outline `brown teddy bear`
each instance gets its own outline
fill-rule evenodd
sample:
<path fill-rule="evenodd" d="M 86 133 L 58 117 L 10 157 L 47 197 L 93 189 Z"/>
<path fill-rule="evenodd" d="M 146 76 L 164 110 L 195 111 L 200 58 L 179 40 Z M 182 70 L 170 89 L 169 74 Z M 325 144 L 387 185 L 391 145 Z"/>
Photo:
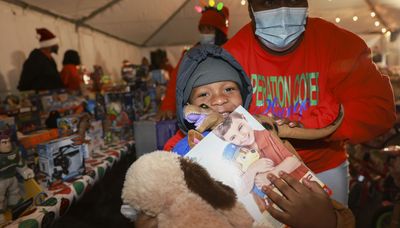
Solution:
<path fill-rule="evenodd" d="M 247 212 L 243 205 L 237 201 L 234 191 L 229 187 L 213 179 L 204 168 L 192 161 L 173 153 L 162 151 L 157 151 L 144 155 L 134 162 L 127 172 L 122 194 L 122 198 L 124 203 L 143 213 L 156 219 L 158 228 L 173 227 L 177 228 L 182 227 L 186 228 L 189 227 L 215 228 L 236 227 L 244 228 L 252 226 L 253 220 Z"/>

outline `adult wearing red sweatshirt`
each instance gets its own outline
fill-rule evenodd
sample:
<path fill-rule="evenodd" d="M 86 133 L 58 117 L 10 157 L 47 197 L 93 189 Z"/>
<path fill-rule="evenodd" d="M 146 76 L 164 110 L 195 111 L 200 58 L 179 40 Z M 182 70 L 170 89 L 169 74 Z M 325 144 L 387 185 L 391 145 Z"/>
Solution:
<path fill-rule="evenodd" d="M 319 128 L 324 127 L 334 121 L 337 116 L 340 104 L 344 106 L 344 119 L 340 127 L 327 139 L 315 141 L 291 141 L 306 164 L 312 170 L 333 190 L 333 198 L 347 205 L 348 178 L 347 165 L 347 157 L 344 147 L 344 142 L 358 143 L 369 140 L 386 131 L 392 126 L 395 120 L 395 113 L 393 92 L 388 77 L 381 74 L 370 58 L 370 50 L 361 38 L 331 23 L 318 18 L 307 18 L 308 0 L 286 1 L 249 0 L 249 13 L 252 20 L 233 37 L 224 46 L 236 59 L 240 63 L 251 80 L 253 88 L 253 98 L 249 111 L 253 114 L 272 114 L 277 118 L 299 123 L 306 128 Z"/>

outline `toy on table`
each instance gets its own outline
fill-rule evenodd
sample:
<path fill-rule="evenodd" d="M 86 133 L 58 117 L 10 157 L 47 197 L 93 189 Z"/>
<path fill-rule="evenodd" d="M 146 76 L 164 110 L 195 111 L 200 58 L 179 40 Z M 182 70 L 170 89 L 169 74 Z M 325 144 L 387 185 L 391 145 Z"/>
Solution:
<path fill-rule="evenodd" d="M 11 133 L 10 129 L 2 129 L 0 132 L 0 224 L 6 221 L 5 216 L 6 209 L 12 208 L 22 201 L 22 197 L 20 194 L 20 190 L 18 185 L 18 181 L 16 177 L 17 172 L 26 180 L 34 177 L 34 174 L 32 170 L 26 166 L 23 160 L 20 155 L 18 148 L 13 144 L 10 137 Z"/>

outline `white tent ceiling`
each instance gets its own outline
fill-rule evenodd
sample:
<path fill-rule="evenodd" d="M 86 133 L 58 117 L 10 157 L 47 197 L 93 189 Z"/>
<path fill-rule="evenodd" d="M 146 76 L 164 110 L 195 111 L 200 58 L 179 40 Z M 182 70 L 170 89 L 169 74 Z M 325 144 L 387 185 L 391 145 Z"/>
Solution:
<path fill-rule="evenodd" d="M 78 25 L 85 26 L 139 46 L 154 46 L 187 45 L 195 43 L 198 39 L 197 24 L 200 14 L 194 10 L 194 6 L 199 4 L 199 0 L 80 0 L 6 0 L 2 0 L 68 20 Z M 384 27 L 393 32 L 398 31 L 400 27 L 400 0 L 309 0 L 310 16 L 322 17 L 334 23 L 337 17 L 341 18 L 339 25 L 359 34 L 365 34 L 380 33 Z M 221 0 L 230 10 L 230 37 L 234 34 L 246 23 L 250 20 L 247 11 L 247 5 L 241 5 L 241 0 Z M 373 10 L 377 16 L 372 18 L 370 14 Z M 374 25 L 377 20 L 381 23 L 378 27 Z M 358 21 L 353 21 L 354 16 L 358 17 Z"/>

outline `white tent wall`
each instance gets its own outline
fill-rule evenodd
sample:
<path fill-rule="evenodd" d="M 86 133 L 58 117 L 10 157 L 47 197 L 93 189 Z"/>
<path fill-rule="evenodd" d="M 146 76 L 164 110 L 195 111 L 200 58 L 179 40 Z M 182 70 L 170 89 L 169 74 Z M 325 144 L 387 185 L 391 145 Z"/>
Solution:
<path fill-rule="evenodd" d="M 33 49 L 39 47 L 35 29 L 41 27 L 45 27 L 54 33 L 60 39 L 60 47 L 58 55 L 54 55 L 59 71 L 62 67 L 62 61 L 64 52 L 69 49 L 75 49 L 80 53 L 82 63 L 90 69 L 94 64 L 101 65 L 106 73 L 111 75 L 115 81 L 119 80 L 120 74 L 120 69 L 123 59 L 128 59 L 135 62 L 139 62 L 142 56 L 142 51 L 137 47 L 91 30 L 87 28 L 79 28 L 76 32 L 75 25 L 67 21 L 26 9 L 4 2 L 0 2 L 0 26 L 2 33 L 0 40 L 0 94 L 4 94 L 17 91 L 17 86 L 22 68 L 23 63 Z"/>

